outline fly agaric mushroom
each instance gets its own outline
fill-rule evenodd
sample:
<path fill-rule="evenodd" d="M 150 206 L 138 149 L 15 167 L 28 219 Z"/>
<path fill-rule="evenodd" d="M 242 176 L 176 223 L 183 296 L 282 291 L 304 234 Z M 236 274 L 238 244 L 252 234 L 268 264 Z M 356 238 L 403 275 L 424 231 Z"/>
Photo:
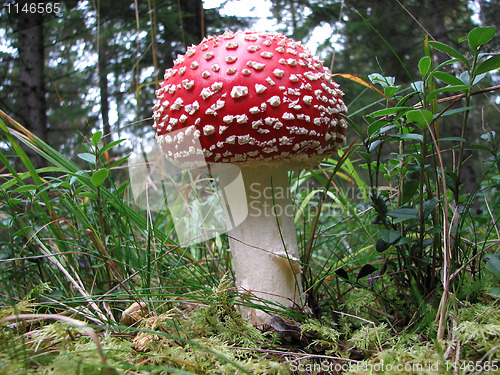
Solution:
<path fill-rule="evenodd" d="M 167 69 L 161 87 L 156 93 L 158 101 L 154 107 L 154 126 L 157 140 L 170 162 L 183 167 L 197 166 L 192 156 L 203 157 L 207 164 L 228 163 L 239 166 L 244 181 L 248 210 L 248 215 L 241 224 L 229 231 L 229 240 L 237 286 L 240 291 L 251 294 L 264 303 L 286 307 L 304 307 L 299 256 L 287 171 L 311 167 L 340 148 L 345 142 L 344 132 L 347 124 L 340 114 L 346 113 L 347 109 L 342 99 L 343 93 L 332 79 L 329 70 L 300 43 L 277 33 L 238 31 L 204 39 L 199 45 L 189 47 L 186 54 L 177 58 L 172 68 Z M 256 325 L 270 324 L 270 316 L 258 309 L 243 308 L 243 313 Z"/>

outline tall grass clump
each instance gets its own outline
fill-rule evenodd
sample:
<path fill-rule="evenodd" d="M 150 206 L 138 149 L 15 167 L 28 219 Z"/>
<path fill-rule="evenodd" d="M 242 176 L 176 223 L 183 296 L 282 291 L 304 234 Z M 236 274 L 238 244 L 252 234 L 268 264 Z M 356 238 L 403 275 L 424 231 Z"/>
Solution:
<path fill-rule="evenodd" d="M 351 74 L 338 74 L 367 88 L 363 95 L 378 95 L 369 104 L 345 117 L 351 126 L 351 143 L 335 158 L 329 158 L 313 169 L 289 175 L 296 206 L 295 216 L 309 312 L 272 310 L 272 323 L 263 333 L 245 323 L 236 309 L 241 302 L 234 287 L 226 234 L 186 248 L 179 244 L 171 212 L 163 204 L 135 206 L 125 167 L 128 155 L 119 156 L 123 140 L 107 141 L 100 130 L 81 142 L 84 148 L 75 161 L 61 154 L 4 113 L 0 111 L 0 373 L 168 373 L 261 374 L 322 373 L 326 361 L 339 372 L 363 373 L 348 366 L 407 363 L 434 366 L 442 373 L 467 373 L 471 362 L 490 370 L 499 365 L 500 227 L 500 142 L 494 75 L 489 74 L 500 67 L 500 55 L 486 52 L 496 30 L 491 27 L 478 27 L 461 40 L 465 53 L 440 42 L 426 40 L 417 69 L 419 77 L 402 86 L 389 74 L 373 73 L 367 79 Z M 29 146 L 48 161 L 48 167 L 36 169 L 24 151 Z"/>

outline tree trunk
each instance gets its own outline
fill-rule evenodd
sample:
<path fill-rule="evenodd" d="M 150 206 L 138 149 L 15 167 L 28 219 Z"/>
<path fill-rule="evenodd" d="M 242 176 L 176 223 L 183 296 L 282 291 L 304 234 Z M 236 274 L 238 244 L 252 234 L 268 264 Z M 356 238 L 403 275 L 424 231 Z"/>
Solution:
<path fill-rule="evenodd" d="M 43 15 L 40 13 L 19 12 L 16 16 L 16 24 L 18 32 L 19 76 L 20 88 L 18 100 L 20 104 L 18 107 L 18 112 L 21 119 L 25 126 L 36 135 L 46 142 L 47 138 L 47 128 L 45 88 L 44 85 L 44 48 L 43 25 Z M 46 161 L 34 151 L 30 149 L 26 149 L 27 154 L 36 168 L 46 165 Z M 24 0 L 19 2 L 19 9 L 22 9 L 26 4 L 29 9 L 30 4 L 36 4 L 37 1 Z"/>
<path fill-rule="evenodd" d="M 443 8 L 444 4 L 441 0 L 427 0 L 425 5 L 428 12 L 428 16 L 431 26 L 431 30 L 429 30 L 434 38 L 439 41 L 447 44 L 450 42 L 444 20 Z"/>
<path fill-rule="evenodd" d="M 448 31 L 446 27 L 444 12 L 445 7 L 451 5 L 441 0 L 426 0 L 423 5 L 426 6 L 428 14 L 428 30 L 434 38 L 438 41 L 455 47 L 448 36 Z M 440 119 L 440 137 L 445 137 L 450 136 L 461 137 L 463 124 L 461 117 L 454 116 Z M 468 162 L 463 164 L 461 174 L 462 193 L 469 193 L 473 190 L 477 179 L 473 160 L 468 160 Z M 463 160 L 455 160 L 453 163 L 449 158 L 445 156 L 445 163 L 456 165 L 462 164 L 466 160 L 473 154 L 467 149 L 464 154 Z M 466 137 L 470 145 L 471 140 L 475 138 L 474 129 L 469 123 L 468 129 L 469 131 Z M 437 59 L 436 63 L 441 63 L 449 59 L 445 54 L 437 53 L 436 55 Z"/>
<path fill-rule="evenodd" d="M 109 121 L 109 99 L 108 82 L 107 75 L 108 71 L 107 48 L 107 42 L 104 30 L 100 30 L 99 36 L 98 61 L 98 69 L 100 92 L 101 111 L 103 131 L 103 135 L 108 135 L 111 133 L 111 129 Z M 106 137 L 103 140 L 110 139 Z"/>
<path fill-rule="evenodd" d="M 203 2 L 200 0 L 184 0 L 180 2 L 183 20 L 184 32 L 188 33 L 194 37 L 197 44 L 203 37 L 206 36 L 206 29 L 205 25 L 203 21 Z"/>

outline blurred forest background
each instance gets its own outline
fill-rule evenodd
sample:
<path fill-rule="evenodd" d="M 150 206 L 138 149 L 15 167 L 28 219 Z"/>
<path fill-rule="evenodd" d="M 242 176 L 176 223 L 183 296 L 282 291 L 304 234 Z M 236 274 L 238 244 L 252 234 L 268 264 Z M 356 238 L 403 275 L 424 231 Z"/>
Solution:
<path fill-rule="evenodd" d="M 82 141 L 97 129 L 103 130 L 106 140 L 130 138 L 133 142 L 121 146 L 130 148 L 137 140 L 152 141 L 151 107 L 154 102 L 154 92 L 166 68 L 170 67 L 177 55 L 185 52 L 187 46 L 199 43 L 204 36 L 242 28 L 252 28 L 257 18 L 229 16 L 220 11 L 228 3 L 239 3 L 234 0 L 221 1 L 219 8 L 203 9 L 209 5 L 200 0 L 78 0 L 62 1 L 62 11 L 57 14 L 16 14 L 8 4 L 34 2 L 3 0 L 0 16 L 0 108 L 27 127 L 44 140 L 70 158 L 80 151 Z M 354 74 L 365 80 L 372 72 L 395 77 L 397 86 L 409 83 L 418 76 L 417 63 L 423 52 L 423 40 L 425 35 L 463 51 L 457 40 L 475 25 L 500 26 L 500 3 L 495 0 L 384 0 L 380 1 L 358 0 L 337 1 L 295 0 L 256 1 L 256 6 L 269 6 L 273 17 L 268 24 L 275 25 L 274 30 L 306 43 L 315 35 L 318 53 L 335 72 Z M 339 78 L 339 82 L 347 94 L 345 99 L 351 114 L 361 113 L 376 95 L 351 81 Z M 43 158 L 28 150 L 36 167 L 45 166 Z M 500 43 L 497 36 L 489 45 L 491 49 L 498 50 Z M 454 123 L 446 124 L 449 134 L 454 136 Z M 483 126 L 478 121 L 471 129 Z"/>

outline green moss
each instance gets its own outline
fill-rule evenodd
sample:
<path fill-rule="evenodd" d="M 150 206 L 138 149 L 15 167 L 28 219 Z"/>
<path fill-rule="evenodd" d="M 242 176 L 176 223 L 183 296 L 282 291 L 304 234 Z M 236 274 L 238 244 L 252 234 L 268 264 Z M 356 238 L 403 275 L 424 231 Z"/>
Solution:
<path fill-rule="evenodd" d="M 483 297 L 484 293 L 489 292 L 494 285 L 490 279 L 484 277 L 477 280 L 472 279 L 472 277 L 465 273 L 462 278 L 462 282 L 457 292 L 457 298 L 461 300 L 476 301 L 480 301 Z"/>
<path fill-rule="evenodd" d="M 256 348 L 266 341 L 266 337 L 246 320 L 242 318 L 241 314 L 235 309 L 234 301 L 230 297 L 229 292 L 231 288 L 226 276 L 221 281 L 218 287 L 213 289 L 213 299 L 208 307 L 197 309 L 192 316 L 193 325 L 193 329 L 197 330 L 199 329 L 217 336 L 221 340 L 225 342 L 233 343 L 251 348 Z"/>
<path fill-rule="evenodd" d="M 158 316 L 154 316 L 143 320 L 140 325 L 138 335 L 134 340 L 133 349 L 139 352 L 137 362 L 147 364 L 156 368 L 155 373 L 160 374 L 172 373 L 173 369 L 200 374 L 239 374 L 247 372 L 254 374 L 291 374 L 289 368 L 277 359 L 250 349 L 255 348 L 263 348 L 272 344 L 273 337 L 264 334 L 244 320 L 235 308 L 233 300 L 230 295 L 230 286 L 227 278 L 223 278 L 218 287 L 214 288 L 212 298 L 207 306 L 200 306 L 187 316 L 183 315 L 180 310 L 172 310 Z"/>
<path fill-rule="evenodd" d="M 18 336 L 6 329 L 0 329 L 0 374 L 36 374 L 36 368 L 30 368 L 30 362 L 26 361 L 27 351 L 22 339 Z"/>
<path fill-rule="evenodd" d="M 47 375 L 65 375 L 69 374 L 82 375 L 116 374 L 118 369 L 126 369 L 134 366 L 128 362 L 130 357 L 129 347 L 129 343 L 112 337 L 108 337 L 100 341 L 106 355 L 106 365 L 103 365 L 102 360 L 93 342 L 87 338 L 83 337 L 75 342 L 70 351 L 66 350 L 62 350 L 51 362 L 43 373 Z"/>
<path fill-rule="evenodd" d="M 421 345 L 415 344 L 411 346 L 403 345 L 397 345 L 389 349 L 379 352 L 369 359 L 353 365 L 349 372 L 345 375 L 386 374 L 392 375 L 407 374 L 423 375 L 426 374 L 445 374 L 445 367 L 441 357 L 433 347 L 426 345 Z"/>
<path fill-rule="evenodd" d="M 460 338 L 462 345 L 466 346 L 466 351 L 471 352 L 476 352 L 484 354 L 496 347 L 500 347 L 500 325 L 496 324 L 484 324 L 466 321 L 459 324 L 457 328 L 457 333 Z M 500 359 L 500 354 L 497 349 L 495 352 L 495 358 Z"/>
<path fill-rule="evenodd" d="M 34 352 L 40 352 L 55 346 L 65 350 L 72 350 L 77 338 L 79 338 L 83 335 L 85 335 L 83 330 L 64 322 L 54 322 L 54 323 L 46 325 L 31 331 L 25 335 L 26 343 L 27 347 Z"/>
<path fill-rule="evenodd" d="M 355 347 L 362 350 L 369 351 L 374 351 L 378 350 L 382 347 L 388 345 L 392 345 L 397 340 L 387 327 L 385 323 L 378 326 L 368 325 L 364 325 L 354 332 L 354 334 L 350 337 L 349 342 Z"/>
<path fill-rule="evenodd" d="M 341 307 L 341 310 L 348 313 L 359 316 L 364 316 L 366 312 L 365 306 L 373 304 L 375 300 L 373 293 L 366 289 L 354 289 L 347 295 L 344 303 Z"/>
<path fill-rule="evenodd" d="M 341 332 L 334 328 L 333 329 L 332 323 L 326 322 L 322 322 L 315 320 L 311 319 L 300 327 L 302 333 L 313 333 L 319 336 L 319 338 L 312 341 L 308 347 L 322 347 L 326 348 L 328 354 L 340 354 L 340 348 L 338 344 L 340 340 Z"/>
<path fill-rule="evenodd" d="M 23 335 L 19 336 L 4 330 L 1 337 L 0 354 L 0 374 L 14 374 L 18 373 L 35 374 L 93 374 L 114 373 L 113 368 L 128 367 L 132 366 L 127 362 L 130 357 L 130 343 L 105 335 L 99 339 L 106 355 L 107 366 L 104 365 L 94 342 L 84 335 L 81 330 L 60 322 L 56 322 L 28 332 Z"/>
<path fill-rule="evenodd" d="M 461 321 L 467 321 L 488 324 L 500 324 L 500 310 L 495 303 L 490 305 L 482 304 L 476 304 L 463 307 L 458 310 L 458 316 Z"/>
<path fill-rule="evenodd" d="M 290 345 L 304 345 L 297 347 L 280 348 L 275 336 L 258 330 L 243 319 L 236 308 L 231 286 L 227 278 L 223 278 L 218 286 L 214 288 L 207 304 L 187 311 L 175 308 L 161 314 L 143 319 L 137 327 L 123 332 L 124 338 L 114 337 L 111 333 L 119 333 L 118 329 L 97 331 L 107 360 L 105 365 L 94 342 L 80 329 L 62 322 L 29 327 L 27 332 L 21 333 L 12 326 L 4 324 L 0 329 L 0 374 L 41 374 L 46 375 L 83 374 L 181 374 L 233 375 L 238 374 L 320 374 L 324 359 L 329 364 L 351 364 L 345 374 L 431 374 L 451 372 L 458 348 L 459 361 L 478 361 L 488 353 L 487 361 L 498 360 L 498 354 L 493 349 L 500 344 L 500 312 L 494 303 L 488 306 L 483 304 L 465 306 L 457 309 L 454 342 L 440 342 L 439 348 L 425 338 L 421 330 L 419 335 L 396 331 L 385 324 L 369 325 L 358 315 L 341 320 L 347 315 L 340 315 L 339 325 L 327 320 L 309 320 L 300 327 L 304 340 Z M 366 314 L 362 307 L 375 302 L 371 292 L 360 290 L 350 296 L 344 307 L 351 313 L 361 308 L 361 315 Z M 348 349 L 363 355 L 364 359 L 358 362 L 326 360 L 327 356 L 352 358 Z M 311 358 L 295 357 L 297 351 L 312 354 Z M 27 301 L 17 308 L 30 310 L 31 306 Z M 293 370 L 298 363 L 311 371 Z M 459 370 L 457 374 L 467 374 L 466 370 Z M 290 358 L 300 360 L 290 362 Z"/>

